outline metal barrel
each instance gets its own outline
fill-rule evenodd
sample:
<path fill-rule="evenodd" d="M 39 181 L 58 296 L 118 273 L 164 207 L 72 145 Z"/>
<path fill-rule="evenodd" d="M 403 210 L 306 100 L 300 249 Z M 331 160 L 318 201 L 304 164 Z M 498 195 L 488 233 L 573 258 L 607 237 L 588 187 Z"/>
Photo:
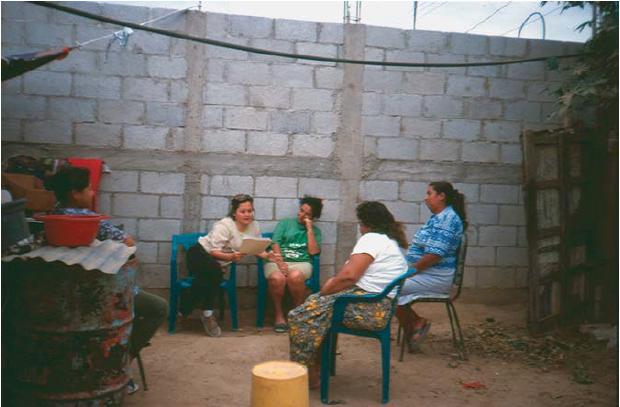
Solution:
<path fill-rule="evenodd" d="M 10 399 L 9 405 L 30 406 L 112 406 L 122 405 L 129 377 L 129 346 L 132 327 L 135 279 L 137 260 L 131 260 L 122 267 L 117 274 L 105 274 L 96 270 L 86 270 L 79 266 L 68 266 L 60 262 L 48 263 L 40 259 L 12 261 L 3 272 L 3 294 L 8 294 L 9 299 L 3 310 L 3 359 L 3 390 L 9 390 L 8 395 L 3 394 L 3 401 Z"/>

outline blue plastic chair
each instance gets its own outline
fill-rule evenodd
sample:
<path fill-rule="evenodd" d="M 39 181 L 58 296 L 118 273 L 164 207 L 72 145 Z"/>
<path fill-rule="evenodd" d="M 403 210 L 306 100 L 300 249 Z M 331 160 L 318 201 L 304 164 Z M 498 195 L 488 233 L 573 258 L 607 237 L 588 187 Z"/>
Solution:
<path fill-rule="evenodd" d="M 168 331 L 171 335 L 175 332 L 179 295 L 181 290 L 191 288 L 195 276 L 191 275 L 183 279 L 178 280 L 177 265 L 177 260 L 178 246 L 182 246 L 186 251 L 195 244 L 204 233 L 189 233 L 183 234 L 173 235 L 172 242 L 172 249 L 170 263 L 170 293 Z M 229 278 L 220 284 L 220 288 L 227 292 L 230 308 L 232 324 L 232 330 L 238 330 L 237 305 L 236 280 L 236 263 L 231 263 L 230 267 Z M 220 295 L 220 321 L 224 316 L 224 300 L 222 295 Z"/>
<path fill-rule="evenodd" d="M 258 290 L 257 303 L 257 309 L 256 326 L 260 328 L 264 327 L 264 319 L 267 293 L 268 289 L 268 284 L 264 274 L 264 260 L 258 257 L 257 264 L 257 270 L 258 274 L 257 285 Z M 320 291 L 320 254 L 316 255 L 312 256 L 312 274 L 310 278 L 305 281 L 306 286 L 310 288 L 313 293 Z M 272 238 L 273 233 L 263 233 L 262 236 L 266 238 Z"/>
<path fill-rule="evenodd" d="M 337 340 L 339 333 L 378 339 L 381 344 L 382 370 L 382 403 L 387 403 L 389 399 L 390 365 L 390 350 L 391 320 L 397 305 L 397 299 L 405 279 L 412 275 L 416 271 L 410 268 L 408 271 L 391 282 L 381 293 L 358 296 L 352 295 L 344 295 L 335 299 L 331 325 L 324 340 L 321 357 L 321 378 L 320 386 L 321 400 L 323 404 L 328 404 L 329 380 L 331 375 L 335 375 L 335 356 Z M 378 302 L 387 296 L 395 288 L 397 293 L 392 300 L 392 308 L 385 327 L 380 330 L 351 329 L 343 325 L 343 320 L 346 307 L 350 304 Z"/>

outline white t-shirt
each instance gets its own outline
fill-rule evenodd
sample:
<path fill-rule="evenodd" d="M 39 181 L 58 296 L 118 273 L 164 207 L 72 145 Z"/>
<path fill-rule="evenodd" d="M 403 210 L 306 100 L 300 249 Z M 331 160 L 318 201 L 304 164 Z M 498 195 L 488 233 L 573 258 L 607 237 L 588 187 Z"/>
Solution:
<path fill-rule="evenodd" d="M 360 254 L 364 253 L 370 255 L 374 259 L 356 285 L 358 287 L 371 293 L 379 293 L 390 283 L 396 278 L 406 272 L 408 268 L 407 263 L 397 243 L 384 234 L 374 233 L 370 232 L 363 235 L 357 242 L 351 254 Z M 388 295 L 391 299 L 395 293 L 392 292 Z"/>
<path fill-rule="evenodd" d="M 238 251 L 242 244 L 243 238 L 259 238 L 261 235 L 258 223 L 255 221 L 248 225 L 244 232 L 240 232 L 237 228 L 234 220 L 230 217 L 226 217 L 215 223 L 211 231 L 205 236 L 199 238 L 198 241 L 203 247 L 208 254 L 213 250 L 220 250 L 225 252 Z M 228 265 L 230 261 L 218 261 L 223 265 Z"/>

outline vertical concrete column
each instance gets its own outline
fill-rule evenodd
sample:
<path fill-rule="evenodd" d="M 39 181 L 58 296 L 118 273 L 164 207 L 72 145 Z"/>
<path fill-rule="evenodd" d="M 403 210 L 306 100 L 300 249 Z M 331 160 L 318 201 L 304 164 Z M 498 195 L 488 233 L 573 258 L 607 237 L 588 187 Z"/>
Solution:
<path fill-rule="evenodd" d="M 188 157 L 182 169 L 185 174 L 185 182 L 183 195 L 184 207 L 182 229 L 183 233 L 199 231 L 201 215 L 201 171 L 197 160 L 192 158 L 192 154 L 201 150 L 202 132 L 203 88 L 205 73 L 205 45 L 187 41 L 186 46 L 187 72 L 186 78 L 188 86 L 187 113 L 185 124 L 184 151 L 189 152 Z M 198 36 L 206 36 L 206 14 L 198 12 L 189 12 L 187 19 L 187 32 L 193 33 Z"/>
<path fill-rule="evenodd" d="M 340 268 L 347 259 L 356 241 L 357 231 L 357 219 L 355 213 L 355 208 L 358 202 L 359 190 L 359 185 L 362 175 L 364 148 L 364 141 L 361 128 L 364 65 L 344 64 L 342 110 L 336 143 L 335 154 L 338 160 L 340 177 L 340 206 L 336 250 L 336 269 Z M 344 24 L 344 58 L 364 60 L 365 36 L 365 26 L 358 24 Z"/>

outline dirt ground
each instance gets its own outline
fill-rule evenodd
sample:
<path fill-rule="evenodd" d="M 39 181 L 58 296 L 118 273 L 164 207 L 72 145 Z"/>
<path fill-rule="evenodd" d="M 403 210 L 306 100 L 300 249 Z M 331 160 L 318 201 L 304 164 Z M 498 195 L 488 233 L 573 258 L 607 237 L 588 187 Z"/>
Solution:
<path fill-rule="evenodd" d="M 465 331 L 469 354 L 469 361 L 458 361 L 453 352 L 448 319 L 444 306 L 440 304 L 419 304 L 417 310 L 433 322 L 429 338 L 422 346 L 422 354 L 405 354 L 404 362 L 398 362 L 398 349 L 393 339 L 391 366 L 390 405 L 395 406 L 610 406 L 618 404 L 618 350 L 607 350 L 605 344 L 581 335 L 549 336 L 533 345 L 525 334 L 526 293 L 522 290 L 465 290 L 455 305 Z M 182 321 L 176 334 L 170 336 L 162 329 L 142 353 L 149 389 L 126 397 L 126 406 L 246 406 L 250 404 L 251 386 L 251 370 L 254 365 L 269 360 L 288 359 L 288 335 L 274 333 L 268 325 L 261 332 L 253 326 L 254 310 L 246 310 L 240 316 L 242 331 L 232 332 L 228 321 L 224 321 L 222 338 L 205 337 L 198 319 Z M 379 343 L 375 340 L 341 335 L 339 339 L 336 376 L 330 380 L 330 401 L 353 406 L 380 406 L 381 379 Z M 318 391 L 310 391 L 310 403 L 313 407 L 321 405 Z M 466 389 L 462 384 L 478 382 L 484 386 L 480 389 Z M 138 378 L 138 370 L 134 365 L 134 377 Z M 398 326 L 393 323 L 393 338 Z"/>

